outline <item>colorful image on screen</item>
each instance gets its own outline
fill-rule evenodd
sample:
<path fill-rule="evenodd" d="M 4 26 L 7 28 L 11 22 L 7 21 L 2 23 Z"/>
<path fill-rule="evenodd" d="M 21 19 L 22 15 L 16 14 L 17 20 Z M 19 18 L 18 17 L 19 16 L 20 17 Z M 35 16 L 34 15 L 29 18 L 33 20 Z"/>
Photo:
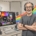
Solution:
<path fill-rule="evenodd" d="M 0 18 L 1 20 L 0 20 L 1 22 L 0 22 L 2 24 L 2 27 L 3 25 L 11 25 L 11 24 L 15 24 L 16 21 L 15 21 L 15 15 L 14 15 L 15 13 L 14 12 L 6 12 L 6 11 L 1 11 L 1 15 L 2 17 Z M 14 22 L 15 21 L 15 22 Z"/>
<path fill-rule="evenodd" d="M 8 16 L 10 14 L 7 12 L 1 12 L 1 15 L 4 16 Z"/>

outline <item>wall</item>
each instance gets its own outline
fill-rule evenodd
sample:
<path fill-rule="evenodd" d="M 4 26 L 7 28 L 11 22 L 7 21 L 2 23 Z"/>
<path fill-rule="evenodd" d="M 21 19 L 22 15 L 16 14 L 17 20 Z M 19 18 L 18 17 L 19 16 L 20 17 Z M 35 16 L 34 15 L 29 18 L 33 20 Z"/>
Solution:
<path fill-rule="evenodd" d="M 36 4 L 36 0 L 29 0 L 25 1 L 22 1 L 22 14 L 24 11 L 24 4 L 27 2 L 32 2 L 35 6 Z"/>
<path fill-rule="evenodd" d="M 0 2 L 0 7 L 2 7 L 1 11 L 9 11 L 9 2 Z"/>
<path fill-rule="evenodd" d="M 2 0 L 5 1 L 23 1 L 21 0 Z"/>
<path fill-rule="evenodd" d="M 2 11 L 9 11 L 12 10 L 10 11 L 20 12 L 21 13 L 22 12 L 23 14 L 24 10 L 24 5 L 25 3 L 30 1 L 30 2 L 34 3 L 35 6 L 36 4 L 36 0 L 31 0 L 33 1 L 29 0 L 26 0 L 28 1 L 22 1 L 22 5 L 21 6 L 20 2 L 16 2 L 15 0 L 15 2 L 11 2 L 11 9 L 9 3 L 10 2 L 0 2 L 0 6 L 2 7 Z"/>
<path fill-rule="evenodd" d="M 21 10 L 21 6 L 20 8 L 21 4 L 20 6 L 21 2 L 17 2 L 19 1 L 15 2 L 11 2 L 11 11 L 15 12 L 19 12 L 20 14 Z"/>
<path fill-rule="evenodd" d="M 22 3 L 19 1 L 14 1 L 12 2 L 0 2 L 0 7 L 3 7 L 1 8 L 3 9 L 0 8 L 0 11 L 8 11 L 19 12 L 20 15 L 21 9 L 20 5 L 21 6 L 20 4 Z"/>

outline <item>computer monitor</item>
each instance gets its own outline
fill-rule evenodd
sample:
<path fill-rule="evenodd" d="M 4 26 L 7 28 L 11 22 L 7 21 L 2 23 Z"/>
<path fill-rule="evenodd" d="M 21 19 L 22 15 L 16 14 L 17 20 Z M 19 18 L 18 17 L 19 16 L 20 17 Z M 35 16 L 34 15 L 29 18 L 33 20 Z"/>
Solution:
<path fill-rule="evenodd" d="M 0 23 L 2 24 L 3 27 L 4 25 L 12 25 L 12 24 L 16 24 L 16 19 L 15 19 L 15 12 L 6 12 L 6 11 L 1 11 L 1 15 L 2 17 L 1 18 L 3 19 L 1 21 Z M 0 26 L 1 26 L 1 25 Z"/>

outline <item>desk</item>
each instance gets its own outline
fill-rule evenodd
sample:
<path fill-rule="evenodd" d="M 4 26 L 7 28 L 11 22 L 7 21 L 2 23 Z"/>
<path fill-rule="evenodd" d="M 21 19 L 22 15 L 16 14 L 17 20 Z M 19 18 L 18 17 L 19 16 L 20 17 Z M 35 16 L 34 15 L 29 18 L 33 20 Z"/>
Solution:
<path fill-rule="evenodd" d="M 22 31 L 20 30 L 16 31 L 18 30 L 15 30 L 15 26 L 16 24 L 12 25 L 9 25 L 0 27 L 0 28 L 2 32 L 2 34 L 0 36 L 21 36 L 22 35 Z"/>

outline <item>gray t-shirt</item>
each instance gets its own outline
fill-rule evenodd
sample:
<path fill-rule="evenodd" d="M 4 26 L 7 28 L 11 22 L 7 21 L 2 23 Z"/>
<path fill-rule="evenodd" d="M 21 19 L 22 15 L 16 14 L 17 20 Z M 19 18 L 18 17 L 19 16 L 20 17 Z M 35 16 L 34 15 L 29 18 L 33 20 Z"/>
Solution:
<path fill-rule="evenodd" d="M 35 21 L 36 23 L 36 16 L 35 15 L 29 16 L 26 15 L 22 17 L 20 21 L 20 23 L 22 23 L 24 25 L 32 25 Z M 36 32 L 35 31 L 27 30 L 22 30 L 22 36 L 34 36 L 35 35 L 36 36 Z"/>

